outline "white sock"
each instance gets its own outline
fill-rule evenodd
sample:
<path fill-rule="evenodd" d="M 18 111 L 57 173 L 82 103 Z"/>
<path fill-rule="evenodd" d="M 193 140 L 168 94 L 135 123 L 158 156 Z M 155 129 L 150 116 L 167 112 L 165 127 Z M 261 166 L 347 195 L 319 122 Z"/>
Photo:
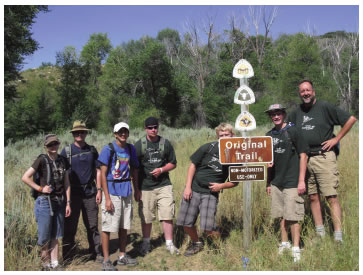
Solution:
<path fill-rule="evenodd" d="M 56 261 L 52 261 L 50 265 L 52 269 L 53 268 L 56 268 L 59 264 L 58 260 L 54 260 Z"/>
<path fill-rule="evenodd" d="M 125 255 L 121 255 L 123 256 L 119 256 L 119 260 L 122 260 L 120 259 L 124 258 Z"/>
<path fill-rule="evenodd" d="M 171 240 L 166 240 L 166 245 L 168 245 L 166 246 L 173 245 L 173 241 Z"/>
<path fill-rule="evenodd" d="M 146 243 L 150 243 L 150 238 L 143 238 L 143 242 Z"/>
<path fill-rule="evenodd" d="M 286 247 L 290 245 L 290 243 L 288 242 L 281 242 L 281 245 Z"/>
<path fill-rule="evenodd" d="M 335 231 L 334 234 L 334 239 L 337 241 L 342 241 L 342 231 Z"/>
<path fill-rule="evenodd" d="M 292 251 L 295 252 L 299 252 L 300 250 L 299 246 L 297 247 L 292 247 Z"/>
<path fill-rule="evenodd" d="M 316 226 L 316 233 L 322 237 L 326 236 L 325 235 L 325 230 L 324 225 L 318 225 L 320 226 Z"/>

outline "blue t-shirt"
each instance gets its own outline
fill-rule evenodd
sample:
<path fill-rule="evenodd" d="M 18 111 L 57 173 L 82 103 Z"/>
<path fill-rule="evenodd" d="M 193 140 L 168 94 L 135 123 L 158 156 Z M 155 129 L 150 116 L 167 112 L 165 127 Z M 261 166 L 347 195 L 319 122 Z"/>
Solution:
<path fill-rule="evenodd" d="M 129 146 L 122 148 L 117 145 L 116 141 L 112 142 L 116 153 L 112 157 L 110 168 L 106 177 L 107 181 L 108 190 L 110 194 L 116 196 L 127 197 L 132 194 L 132 190 L 130 178 L 130 171 L 129 166 L 134 168 L 138 168 L 139 164 L 134 146 L 130 143 L 131 155 L 129 151 Z M 103 148 L 99 156 L 98 161 L 103 165 L 108 166 L 109 158 L 110 160 L 111 148 L 107 145 L 103 147 Z"/>

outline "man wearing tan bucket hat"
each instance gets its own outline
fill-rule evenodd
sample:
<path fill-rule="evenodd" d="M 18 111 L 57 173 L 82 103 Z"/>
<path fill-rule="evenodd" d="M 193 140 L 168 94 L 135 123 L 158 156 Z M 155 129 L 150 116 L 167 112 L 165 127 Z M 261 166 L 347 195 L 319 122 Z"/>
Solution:
<path fill-rule="evenodd" d="M 81 211 L 84 224 L 86 228 L 89 245 L 89 252 L 92 259 L 102 263 L 103 259 L 101 254 L 100 235 L 98 228 L 98 204 L 100 204 L 102 199 L 102 193 L 100 177 L 100 171 L 97 167 L 98 152 L 95 147 L 86 143 L 86 137 L 89 131 L 84 122 L 77 120 L 74 123 L 71 131 L 75 142 L 67 146 L 62 150 L 61 155 L 67 158 L 70 168 L 71 198 L 71 202 L 72 212 L 71 216 L 65 219 L 63 245 L 63 257 L 64 261 L 70 261 L 74 257 L 75 251 L 75 236 L 77 232 L 78 221 Z"/>

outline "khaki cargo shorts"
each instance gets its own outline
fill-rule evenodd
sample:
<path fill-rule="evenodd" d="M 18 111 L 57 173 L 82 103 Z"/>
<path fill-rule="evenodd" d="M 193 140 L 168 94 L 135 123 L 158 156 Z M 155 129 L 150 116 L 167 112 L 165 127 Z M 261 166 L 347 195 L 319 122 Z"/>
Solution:
<path fill-rule="evenodd" d="M 310 157 L 308 162 L 307 169 L 307 180 L 308 194 L 310 195 L 315 194 L 320 192 L 324 197 L 330 196 L 337 195 L 337 189 L 339 186 L 339 173 L 337 167 L 337 161 L 335 153 L 333 151 L 329 151 L 324 153 L 320 155 Z"/>
<path fill-rule="evenodd" d="M 304 217 L 304 198 L 298 194 L 297 188 L 282 188 L 271 185 L 271 194 L 272 198 L 271 213 L 272 218 L 283 218 L 289 221 L 302 221 Z"/>
<path fill-rule="evenodd" d="M 102 232 L 119 232 L 119 228 L 130 230 L 131 226 L 132 218 L 133 214 L 132 199 L 132 195 L 126 197 L 114 196 L 110 194 L 111 200 L 114 206 L 115 212 L 110 212 L 106 211 L 106 203 L 105 196 L 103 195 L 101 208 L 102 210 Z"/>
<path fill-rule="evenodd" d="M 143 223 L 149 224 L 156 218 L 155 211 L 157 207 L 159 221 L 166 220 L 172 220 L 175 215 L 175 202 L 173 196 L 173 187 L 174 186 L 170 185 L 165 186 L 148 191 L 142 190 L 142 199 L 139 203 L 139 215 Z"/>

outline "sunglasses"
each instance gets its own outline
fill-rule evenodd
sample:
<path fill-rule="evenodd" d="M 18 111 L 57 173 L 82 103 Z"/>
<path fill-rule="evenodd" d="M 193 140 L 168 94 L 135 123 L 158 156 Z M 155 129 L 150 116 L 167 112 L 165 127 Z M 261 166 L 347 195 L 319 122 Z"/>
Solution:
<path fill-rule="evenodd" d="M 87 131 L 76 131 L 72 132 L 74 136 L 77 136 L 82 134 L 83 135 L 87 133 Z"/>
<path fill-rule="evenodd" d="M 45 146 L 47 147 L 51 147 L 59 145 L 59 143 L 57 142 L 53 142 Z"/>
<path fill-rule="evenodd" d="M 157 129 L 158 129 L 158 126 L 147 126 L 146 128 L 150 130 Z"/>

